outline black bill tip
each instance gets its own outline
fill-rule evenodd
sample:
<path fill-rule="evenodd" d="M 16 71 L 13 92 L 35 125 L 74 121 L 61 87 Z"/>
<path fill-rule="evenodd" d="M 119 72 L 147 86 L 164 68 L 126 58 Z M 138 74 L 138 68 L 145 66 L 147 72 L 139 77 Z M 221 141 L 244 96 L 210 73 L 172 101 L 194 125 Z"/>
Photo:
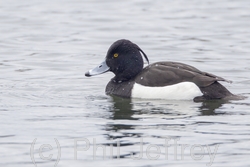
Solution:
<path fill-rule="evenodd" d="M 89 72 L 89 71 L 85 73 L 86 78 L 87 77 L 90 77 L 91 76 Z"/>

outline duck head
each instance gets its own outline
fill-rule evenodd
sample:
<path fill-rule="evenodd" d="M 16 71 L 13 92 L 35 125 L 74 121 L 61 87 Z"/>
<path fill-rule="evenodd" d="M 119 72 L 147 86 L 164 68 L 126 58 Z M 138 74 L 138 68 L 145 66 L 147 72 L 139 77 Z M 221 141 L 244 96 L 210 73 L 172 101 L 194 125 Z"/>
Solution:
<path fill-rule="evenodd" d="M 146 54 L 135 44 L 128 40 L 122 39 L 113 43 L 110 47 L 105 58 L 105 61 L 100 64 L 100 65 L 89 71 L 84 74 L 88 77 L 101 74 L 110 71 L 112 72 L 116 75 L 113 79 L 114 82 L 122 82 L 128 80 L 129 80 L 134 77 L 142 71 L 143 67 L 143 62 L 142 53 L 143 55 L 149 64 L 149 61 Z"/>

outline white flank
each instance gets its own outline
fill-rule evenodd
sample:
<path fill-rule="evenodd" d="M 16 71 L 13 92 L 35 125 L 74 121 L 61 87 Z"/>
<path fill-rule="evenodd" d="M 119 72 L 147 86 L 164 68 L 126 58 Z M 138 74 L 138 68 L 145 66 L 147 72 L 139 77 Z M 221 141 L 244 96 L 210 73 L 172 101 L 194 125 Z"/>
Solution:
<path fill-rule="evenodd" d="M 195 97 L 203 95 L 197 85 L 191 82 L 182 82 L 180 83 L 173 85 L 161 87 L 151 87 L 145 86 L 135 83 L 133 88 L 132 91 L 132 98 L 155 99 L 159 99 L 176 100 L 193 100 L 194 98 Z"/>

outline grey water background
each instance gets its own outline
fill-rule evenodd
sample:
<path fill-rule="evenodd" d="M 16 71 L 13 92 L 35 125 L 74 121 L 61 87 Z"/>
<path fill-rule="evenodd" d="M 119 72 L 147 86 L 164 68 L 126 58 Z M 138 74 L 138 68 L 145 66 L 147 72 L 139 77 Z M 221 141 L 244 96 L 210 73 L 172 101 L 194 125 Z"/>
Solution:
<path fill-rule="evenodd" d="M 34 166 L 31 153 L 32 147 L 31 143 L 35 141 L 33 158 L 37 166 L 44 166 L 48 167 L 56 165 L 59 156 L 58 166 L 142 166 L 185 166 L 200 167 L 210 165 L 217 167 L 245 167 L 250 166 L 250 102 L 249 98 L 250 92 L 249 86 L 250 82 L 250 1 L 246 0 L 235 1 L 231 0 L 193 0 L 187 1 L 183 0 L 167 1 L 153 0 L 126 1 L 76 0 L 33 0 L 0 0 L 0 7 L 0 141 L 0 166 L 22 166 L 29 167 Z M 115 41 L 122 38 L 129 39 L 140 46 L 148 56 L 151 63 L 159 61 L 177 61 L 192 65 L 203 71 L 209 72 L 233 81 L 233 84 L 223 83 L 229 90 L 236 94 L 242 94 L 248 98 L 238 101 L 216 101 L 197 103 L 191 101 L 131 100 L 106 96 L 104 91 L 107 83 L 114 74 L 108 73 L 90 78 L 85 78 L 84 73 L 97 65 L 103 60 L 110 45 Z M 156 150 L 155 145 L 159 147 L 161 153 L 157 160 L 150 160 L 147 153 L 147 149 Z M 194 160 L 190 154 L 191 146 L 201 146 L 197 148 L 195 156 L 201 156 L 199 160 Z M 140 145 L 141 138 L 143 142 L 143 158 L 133 161 L 131 154 L 137 157 L 141 156 Z M 97 145 L 106 147 L 106 157 L 102 157 L 103 151 L 100 146 L 95 153 L 92 149 Z M 167 157 L 164 146 L 166 137 L 170 138 Z M 38 151 L 43 144 L 50 144 L 53 150 L 46 149 Z M 52 160 L 41 160 L 40 152 L 46 157 L 53 154 Z M 208 152 L 208 146 L 212 153 L 216 152 L 213 162 Z M 177 150 L 173 149 L 175 138 L 179 138 Z M 182 154 L 181 147 L 184 143 L 189 145 Z M 55 139 L 59 142 L 61 150 L 59 155 Z M 89 140 L 89 150 L 79 151 L 85 148 Z M 75 140 L 83 140 L 77 142 L 77 151 L 75 147 Z M 120 159 L 116 158 L 119 147 Z M 151 152 L 150 156 L 155 157 L 157 153 Z M 198 153 L 202 146 L 204 154 Z M 113 150 L 113 158 L 109 157 Z"/>

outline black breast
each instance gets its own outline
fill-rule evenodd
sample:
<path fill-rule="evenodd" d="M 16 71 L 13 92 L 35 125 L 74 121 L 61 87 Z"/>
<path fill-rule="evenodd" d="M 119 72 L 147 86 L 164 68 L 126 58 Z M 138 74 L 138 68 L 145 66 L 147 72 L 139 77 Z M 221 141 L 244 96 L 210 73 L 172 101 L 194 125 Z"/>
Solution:
<path fill-rule="evenodd" d="M 133 86 L 135 82 L 134 80 L 130 81 L 118 82 L 114 82 L 116 81 L 112 80 L 107 84 L 106 89 L 105 91 L 107 95 L 114 95 L 124 97 L 130 98 L 131 97 L 131 93 Z"/>

